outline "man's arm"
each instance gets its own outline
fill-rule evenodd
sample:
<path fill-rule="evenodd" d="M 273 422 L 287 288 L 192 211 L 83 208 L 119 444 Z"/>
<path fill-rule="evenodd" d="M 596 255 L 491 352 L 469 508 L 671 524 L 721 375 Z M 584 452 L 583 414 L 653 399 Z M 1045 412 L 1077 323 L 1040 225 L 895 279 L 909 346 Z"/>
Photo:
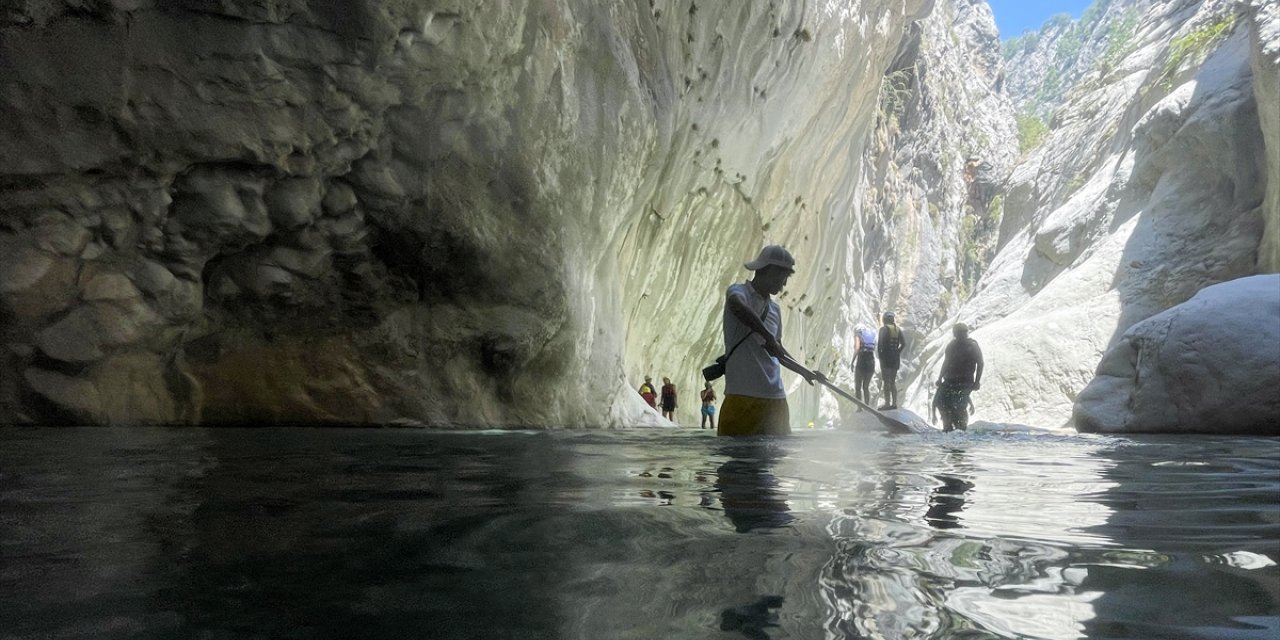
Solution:
<path fill-rule="evenodd" d="M 816 380 L 825 379 L 825 374 L 805 368 L 794 361 L 794 360 L 789 354 L 785 359 L 781 359 L 780 363 L 785 367 L 799 375 L 812 385 Z"/>
<path fill-rule="evenodd" d="M 726 302 L 729 311 L 753 332 L 764 338 L 764 347 L 767 352 L 776 357 L 785 353 L 777 337 L 772 335 L 762 320 L 749 305 L 744 294 L 740 292 L 735 291 L 729 293 Z"/>
<path fill-rule="evenodd" d="M 980 384 L 984 368 L 984 361 L 980 347 L 974 341 L 974 346 L 976 357 L 976 367 L 973 390 L 977 390 L 980 388 Z"/>

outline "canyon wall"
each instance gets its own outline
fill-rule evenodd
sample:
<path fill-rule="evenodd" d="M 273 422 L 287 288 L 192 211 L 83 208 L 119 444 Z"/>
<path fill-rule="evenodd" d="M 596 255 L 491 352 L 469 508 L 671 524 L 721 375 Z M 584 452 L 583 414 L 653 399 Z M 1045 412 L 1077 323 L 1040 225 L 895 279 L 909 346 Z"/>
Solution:
<path fill-rule="evenodd" d="M 720 326 L 725 286 L 750 276 L 740 265 L 767 243 L 785 244 L 799 268 L 783 294 L 784 342 L 798 358 L 849 386 L 853 328 L 894 310 L 910 341 L 901 376 L 908 406 L 924 414 L 951 323 L 969 322 L 988 356 L 978 418 L 1061 426 L 1104 353 L 1135 323 L 1186 300 L 1207 285 L 1280 268 L 1280 185 L 1280 55 L 1274 2 L 1099 0 L 1077 21 L 1060 18 L 1001 47 L 989 9 L 982 0 L 803 2 L 525 0 L 513 2 L 268 0 L 29 0 L 4 5 L 0 24 L 0 423 L 267 424 L 375 423 L 518 427 L 667 425 L 633 391 L 644 375 L 672 377 L 683 396 L 678 422 L 695 423 L 701 368 L 723 349 Z M 846 423 L 849 407 L 788 375 L 794 425 Z"/>
<path fill-rule="evenodd" d="M 977 398 L 980 418 L 1048 426 L 1066 424 L 1076 395 L 1093 377 L 1102 354 L 1134 323 L 1185 301 L 1203 287 L 1257 273 L 1264 234 L 1264 197 L 1268 181 L 1265 143 L 1249 57 L 1258 40 L 1251 33 L 1249 14 L 1230 1 L 1121 2 L 1096 2 L 1091 19 L 1067 28 L 1052 25 L 1033 47 L 1011 49 L 1009 85 L 1023 88 L 1015 98 L 1024 155 L 1007 180 L 997 252 L 973 296 L 952 319 L 970 324 L 985 353 L 987 372 Z M 1042 48 L 1056 52 L 1057 77 L 1076 78 L 1074 84 L 1035 89 L 1026 72 L 1052 85 Z M 912 405 L 924 409 L 932 390 L 932 377 L 921 377 L 912 384 Z M 943 327 L 924 350 L 933 372 L 949 335 Z"/>
<path fill-rule="evenodd" d="M 858 324 L 878 328 L 884 311 L 893 311 L 907 341 L 899 377 L 903 382 L 923 373 L 921 351 L 928 337 L 969 298 L 993 256 L 1002 213 L 1001 182 L 1014 165 L 1018 154 L 1013 107 L 1003 87 L 1006 80 L 998 33 L 990 8 L 983 2 L 942 2 L 912 29 L 881 83 L 877 127 L 865 154 L 854 208 L 860 219 L 839 242 L 851 248 L 841 274 L 840 311 L 831 331 L 834 359 L 820 364 L 845 388 L 852 388 L 853 335 Z M 823 424 L 848 423 L 854 407 L 825 394 L 818 399 Z M 797 384 L 801 398 L 809 391 Z"/>
<path fill-rule="evenodd" d="M 797 354 L 828 350 L 839 272 L 847 260 L 850 210 L 885 71 L 899 50 L 908 24 L 930 11 L 931 2 L 534 2 L 227 0 L 72 2 L 34 0 L 5 6 L 0 29 L 0 304 L 3 321 L 3 423 L 260 423 L 404 422 L 440 425 L 597 426 L 657 422 L 631 390 L 643 371 L 682 371 L 687 381 L 718 349 L 723 286 L 744 276 L 739 264 L 768 242 L 786 242 L 801 260 L 787 296 L 787 340 Z"/>

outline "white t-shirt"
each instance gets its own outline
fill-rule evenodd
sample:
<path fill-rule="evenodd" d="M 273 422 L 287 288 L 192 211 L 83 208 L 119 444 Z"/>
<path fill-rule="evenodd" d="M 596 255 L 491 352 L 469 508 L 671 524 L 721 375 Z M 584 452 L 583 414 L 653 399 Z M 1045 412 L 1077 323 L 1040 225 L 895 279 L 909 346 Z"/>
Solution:
<path fill-rule="evenodd" d="M 764 338 L 758 334 L 752 334 L 733 351 L 726 365 L 726 394 L 772 399 L 784 399 L 786 395 L 781 378 L 781 367 L 778 360 L 763 350 Z M 739 292 L 744 294 L 749 306 L 758 318 L 764 314 L 763 323 L 775 337 L 781 336 L 781 318 L 780 309 L 776 302 L 760 294 L 748 283 L 736 283 L 727 288 L 723 323 L 726 354 L 751 330 L 728 309 L 728 296 Z M 764 313 L 767 306 L 768 314 Z"/>

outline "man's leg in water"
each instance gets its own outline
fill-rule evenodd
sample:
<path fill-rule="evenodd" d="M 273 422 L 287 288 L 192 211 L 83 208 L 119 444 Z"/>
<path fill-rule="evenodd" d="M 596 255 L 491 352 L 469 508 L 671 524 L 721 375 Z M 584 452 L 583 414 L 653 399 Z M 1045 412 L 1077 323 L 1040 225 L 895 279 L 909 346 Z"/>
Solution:
<path fill-rule="evenodd" d="M 970 402 L 969 398 L 971 391 L 967 389 L 962 392 L 962 400 L 958 403 L 956 421 L 956 427 L 960 430 L 967 430 L 969 414 L 968 409 Z"/>

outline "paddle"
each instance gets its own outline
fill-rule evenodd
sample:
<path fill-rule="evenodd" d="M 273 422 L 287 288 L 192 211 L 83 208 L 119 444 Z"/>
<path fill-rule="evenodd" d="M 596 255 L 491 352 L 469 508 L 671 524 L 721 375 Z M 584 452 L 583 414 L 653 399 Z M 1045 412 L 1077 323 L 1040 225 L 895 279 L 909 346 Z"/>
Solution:
<path fill-rule="evenodd" d="M 818 382 L 822 384 L 838 395 L 853 402 L 862 408 L 870 412 L 887 428 L 892 432 L 901 433 L 914 433 L 913 429 L 906 424 L 891 417 L 885 415 L 829 381 L 823 374 L 811 371 L 791 358 L 784 356 L 778 359 L 783 365 L 802 375 L 806 372 Z"/>

